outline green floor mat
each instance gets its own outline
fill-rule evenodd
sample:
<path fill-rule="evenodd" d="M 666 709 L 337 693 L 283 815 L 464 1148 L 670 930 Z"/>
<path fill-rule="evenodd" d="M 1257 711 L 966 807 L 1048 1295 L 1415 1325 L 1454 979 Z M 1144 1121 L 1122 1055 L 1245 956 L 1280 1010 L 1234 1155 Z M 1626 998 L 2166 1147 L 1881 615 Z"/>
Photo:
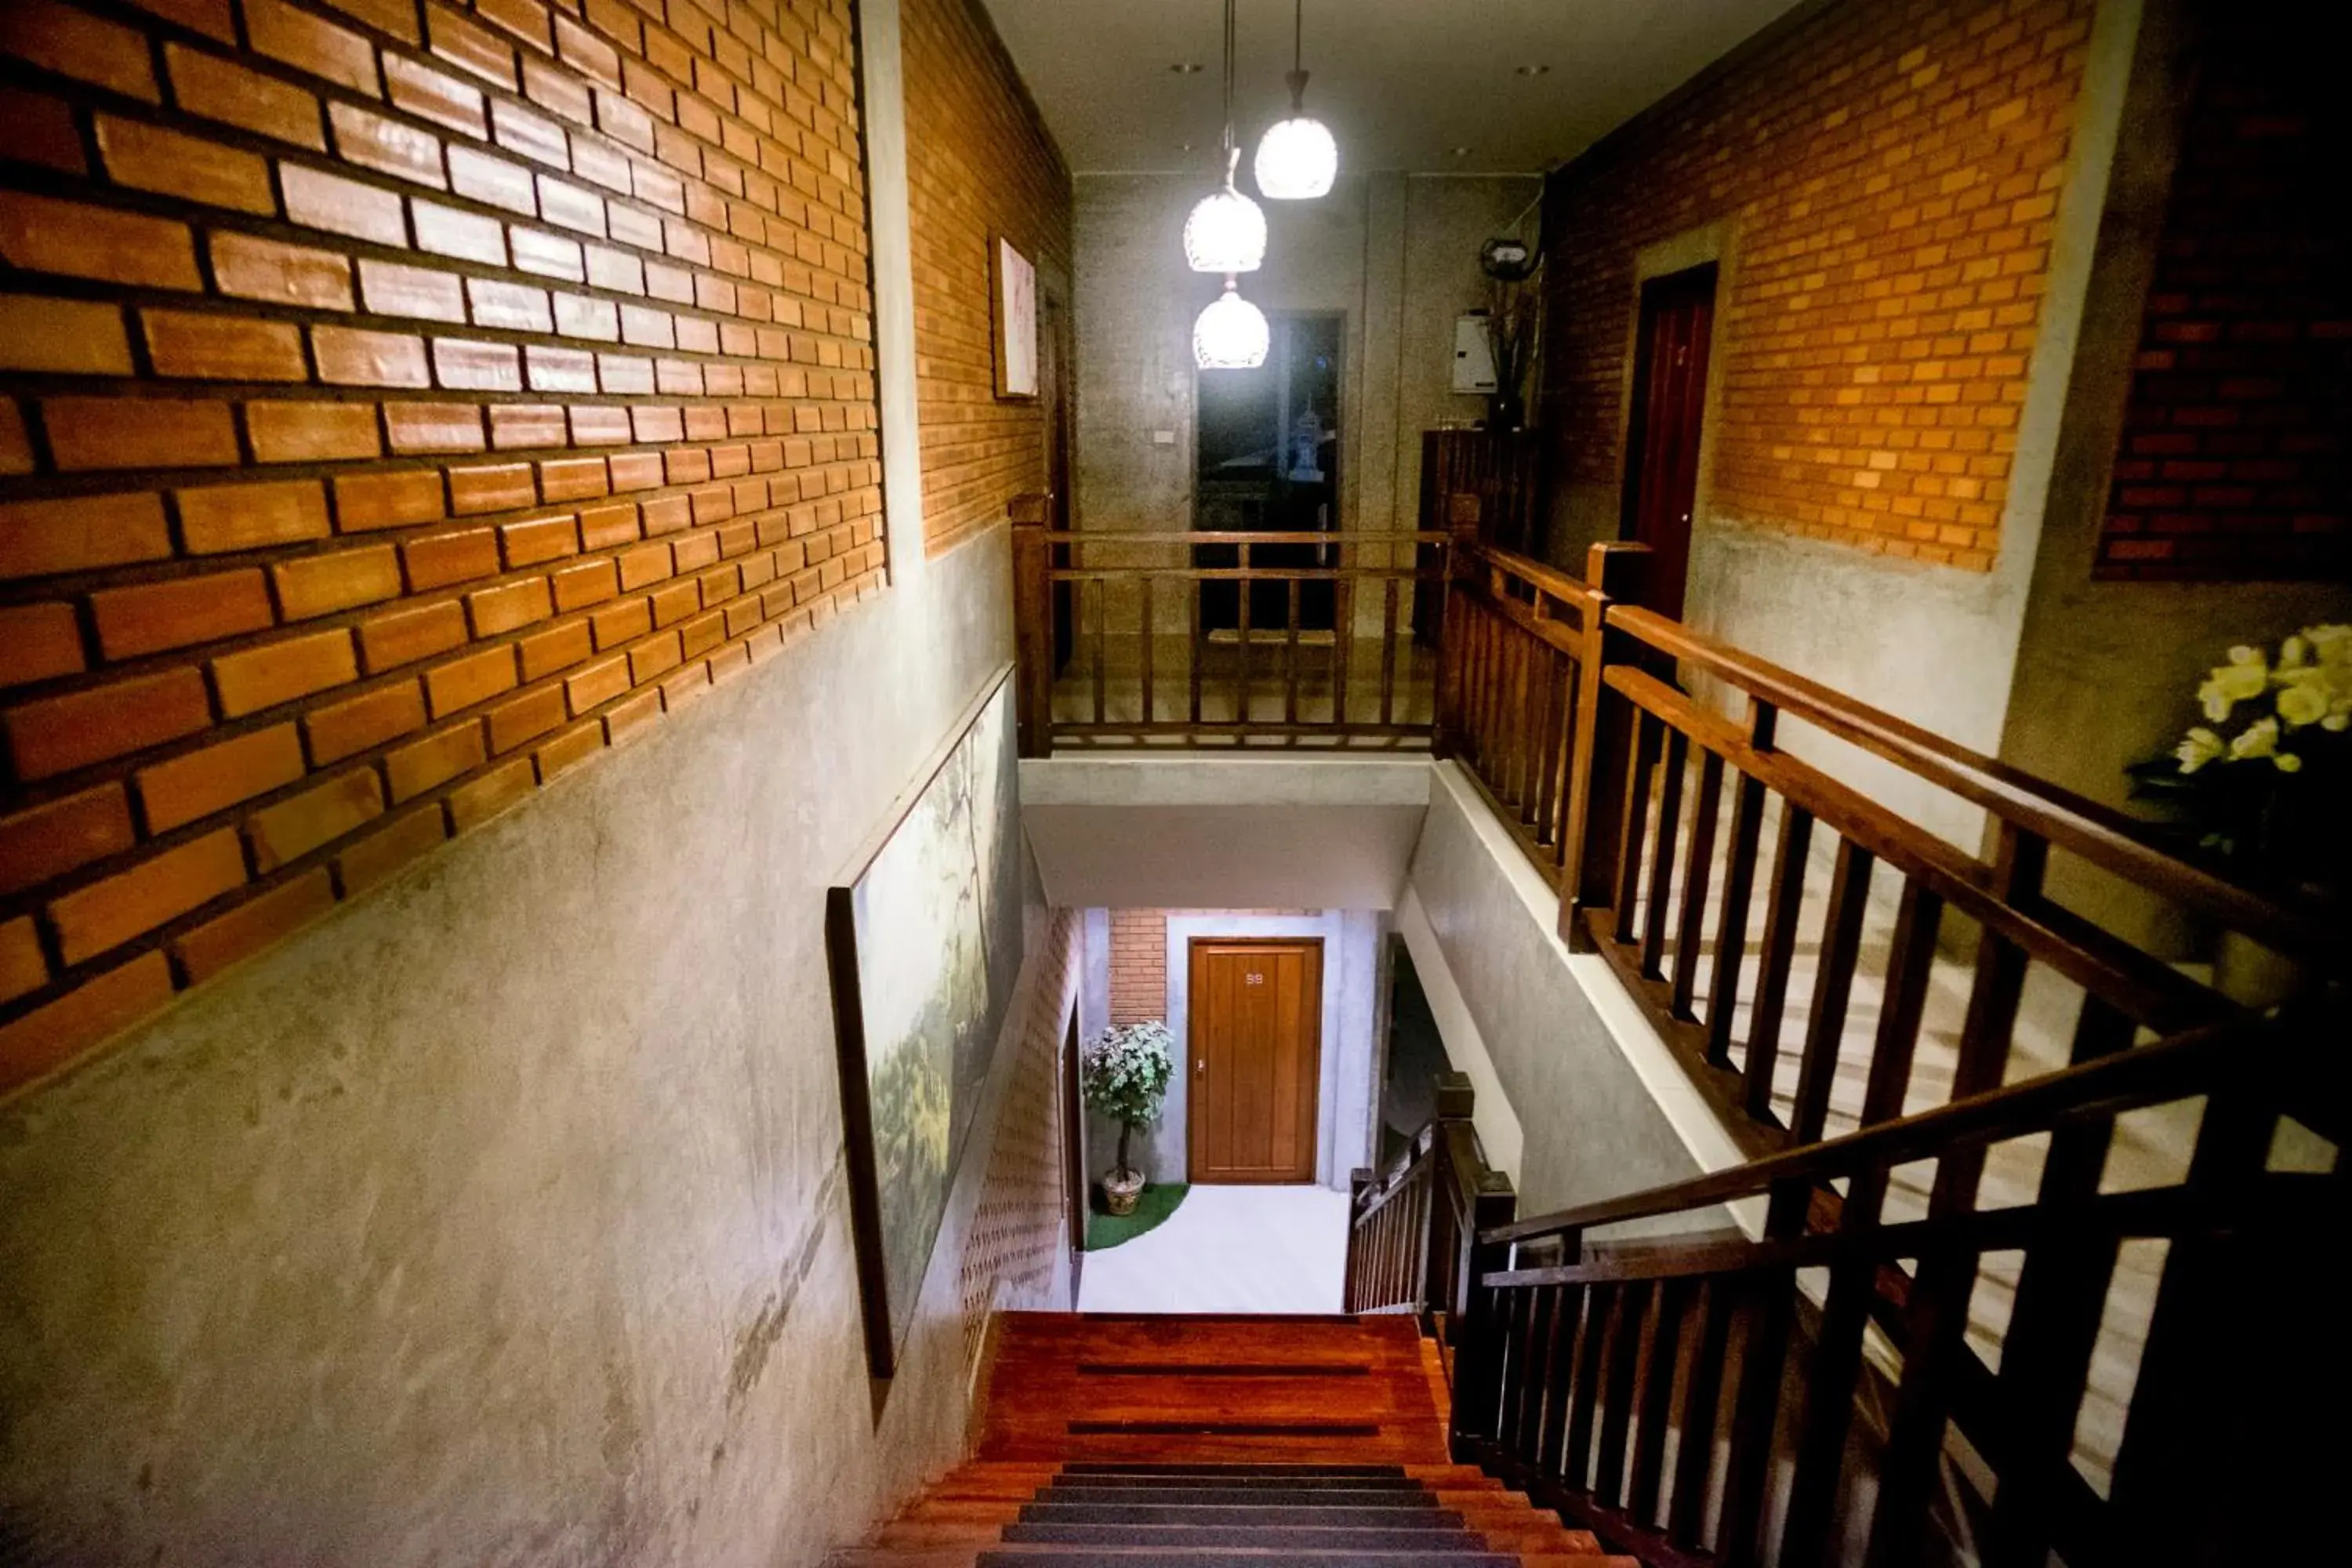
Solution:
<path fill-rule="evenodd" d="M 1146 1184 L 1133 1214 L 1114 1217 L 1093 1206 L 1087 1216 L 1086 1248 L 1089 1251 L 1106 1250 L 1139 1237 L 1164 1223 L 1181 1203 L 1189 1189 L 1186 1184 Z M 1093 1195 L 1096 1205 L 1101 1202 L 1098 1189 Z"/>

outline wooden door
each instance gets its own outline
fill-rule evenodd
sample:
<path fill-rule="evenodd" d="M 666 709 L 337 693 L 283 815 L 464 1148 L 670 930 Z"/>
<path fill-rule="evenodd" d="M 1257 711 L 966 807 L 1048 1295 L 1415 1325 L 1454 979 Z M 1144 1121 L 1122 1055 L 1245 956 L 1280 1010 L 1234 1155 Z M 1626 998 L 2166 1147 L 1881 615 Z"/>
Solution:
<path fill-rule="evenodd" d="M 1316 1179 L 1322 951 L 1320 942 L 1199 939 L 1191 946 L 1189 1144 L 1191 1180 L 1195 1183 L 1304 1183 Z"/>
<path fill-rule="evenodd" d="M 1701 427 L 1708 364 L 1717 267 L 1709 264 L 1652 280 L 1643 287 L 1624 497 L 1624 536 L 1652 547 L 1649 606 L 1675 618 L 1682 614 L 1698 475 Z"/>

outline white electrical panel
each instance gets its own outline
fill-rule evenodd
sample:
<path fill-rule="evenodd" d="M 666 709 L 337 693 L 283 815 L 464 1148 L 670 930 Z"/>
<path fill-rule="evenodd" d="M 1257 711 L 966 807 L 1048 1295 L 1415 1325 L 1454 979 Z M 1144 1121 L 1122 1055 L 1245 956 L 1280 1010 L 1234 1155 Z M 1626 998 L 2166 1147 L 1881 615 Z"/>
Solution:
<path fill-rule="evenodd" d="M 1486 395 L 1497 390 L 1490 330 L 1490 318 L 1483 312 L 1460 315 L 1455 321 L 1452 386 L 1455 393 Z"/>

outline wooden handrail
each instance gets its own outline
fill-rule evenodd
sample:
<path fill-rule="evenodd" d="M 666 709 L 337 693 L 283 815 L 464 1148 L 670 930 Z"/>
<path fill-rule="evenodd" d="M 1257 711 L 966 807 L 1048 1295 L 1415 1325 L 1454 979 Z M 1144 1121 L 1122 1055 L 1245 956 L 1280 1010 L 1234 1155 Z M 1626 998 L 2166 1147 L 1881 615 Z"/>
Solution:
<path fill-rule="evenodd" d="M 2338 1100 L 2314 1086 L 2323 1073 L 2342 1083 L 2343 1070 L 2320 1056 L 2282 1051 L 2274 1025 L 2253 1019 L 2186 1032 L 2161 1042 L 2068 1068 L 1822 1142 L 1681 1182 L 1528 1218 L 1480 1232 L 1481 1242 L 1503 1246 L 1762 1195 L 1792 1180 L 1818 1185 L 1870 1167 L 1889 1168 L 1967 1147 L 2046 1131 L 2071 1116 L 2110 1114 L 2192 1094 L 2224 1064 L 2234 1068 L 2238 1089 L 2275 1097 L 2289 1087 L 2301 1087 L 2305 1116 Z"/>
<path fill-rule="evenodd" d="M 1487 1165 L 1471 1121 L 1475 1100 L 1466 1077 L 1448 1071 L 1438 1076 L 1436 1111 L 1378 1177 L 1369 1169 L 1353 1173 L 1344 1301 L 1350 1311 L 1412 1311 L 1435 1327 L 1440 1318 L 1457 1321 L 1470 1287 L 1470 1248 L 1478 1228 L 1507 1219 L 1514 1200 L 1507 1178 Z"/>
<path fill-rule="evenodd" d="M 1979 1471 L 1994 1478 L 1977 1543 L 1989 1563 L 2125 1561 L 2184 1542 L 2211 1543 L 2214 1521 L 2252 1519 L 2235 1492 L 2260 1489 L 2268 1539 L 2308 1545 L 2333 1532 L 2332 1508 L 2303 1489 L 2265 1484 L 2302 1453 L 2297 1373 L 2344 1363 L 2331 1310 L 2282 1312 L 2280 1300 L 2315 1238 L 2340 1233 L 2347 1216 L 2344 1175 L 2271 1169 L 2273 1143 L 2289 1118 L 2342 1145 L 2347 1066 L 2323 1026 L 2294 1014 L 2189 1032 L 1707 1176 L 1483 1230 L 1455 1397 L 1454 1450 L 1653 1565 L 1831 1561 L 1842 1531 L 1866 1527 L 1872 1564 L 1919 1561 L 1948 1425 L 1960 1422 Z M 2182 1173 L 2105 1191 L 2101 1172 L 2123 1116 L 2153 1106 L 2202 1107 Z M 1595 1248 L 1585 1238 L 1594 1227 L 1705 1214 L 1759 1195 L 1769 1205 L 1761 1237 Z M 2046 1137 L 2038 1191 L 2030 1201 L 1977 1208 L 1971 1175 L 1988 1145 Z M 1968 1303 L 1986 1258 L 2006 1257 L 2014 1284 L 1996 1373 L 1975 1356 Z M 1928 1162 L 1936 1173 L 1925 1217 L 1886 1221 L 1880 1209 L 1891 1172 Z M 2118 1266 L 2125 1242 L 2158 1237 L 2169 1245 L 2153 1286 L 2129 1287 Z M 1854 1440 L 1864 1381 L 1877 1384 L 1885 1428 Z M 2074 1458 L 2084 1444 L 2112 1480 L 2095 1494 Z M 1827 1277 L 1815 1306 L 1801 1300 L 1800 1269 Z M 2081 1426 L 2095 1394 L 2122 1426 Z M 1666 1467 L 1660 1438 L 1678 1428 L 1681 1458 Z M 2110 1290 L 2151 1289 L 2117 1313 Z M 1858 1455 L 1874 1486 L 1850 1485 Z"/>
<path fill-rule="evenodd" d="M 1692 669 L 1703 670 L 1787 715 L 1803 720 L 2088 860 L 2189 906 L 2229 921 L 2233 928 L 2292 952 L 2317 956 L 2344 950 L 2347 931 L 2210 874 L 2147 843 L 2142 827 L 2122 814 L 1646 609 L 1613 605 L 1607 613 L 1607 624 Z"/>

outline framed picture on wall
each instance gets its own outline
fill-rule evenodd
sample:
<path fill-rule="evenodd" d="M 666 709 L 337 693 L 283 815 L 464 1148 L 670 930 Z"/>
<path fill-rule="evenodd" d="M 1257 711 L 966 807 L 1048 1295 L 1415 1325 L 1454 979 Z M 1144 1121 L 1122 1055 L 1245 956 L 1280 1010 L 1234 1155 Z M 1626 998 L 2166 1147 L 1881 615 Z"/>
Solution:
<path fill-rule="evenodd" d="M 845 881 L 828 889 L 826 937 L 838 1050 L 853 1230 L 869 1370 L 877 1380 L 894 1376 L 1020 968 L 1023 916 L 1010 667 L 997 672 L 856 860 Z"/>
<path fill-rule="evenodd" d="M 1039 395 L 1036 283 L 1034 265 L 1004 238 L 998 236 L 992 242 L 992 263 L 996 396 L 1002 399 L 1034 399 Z"/>

